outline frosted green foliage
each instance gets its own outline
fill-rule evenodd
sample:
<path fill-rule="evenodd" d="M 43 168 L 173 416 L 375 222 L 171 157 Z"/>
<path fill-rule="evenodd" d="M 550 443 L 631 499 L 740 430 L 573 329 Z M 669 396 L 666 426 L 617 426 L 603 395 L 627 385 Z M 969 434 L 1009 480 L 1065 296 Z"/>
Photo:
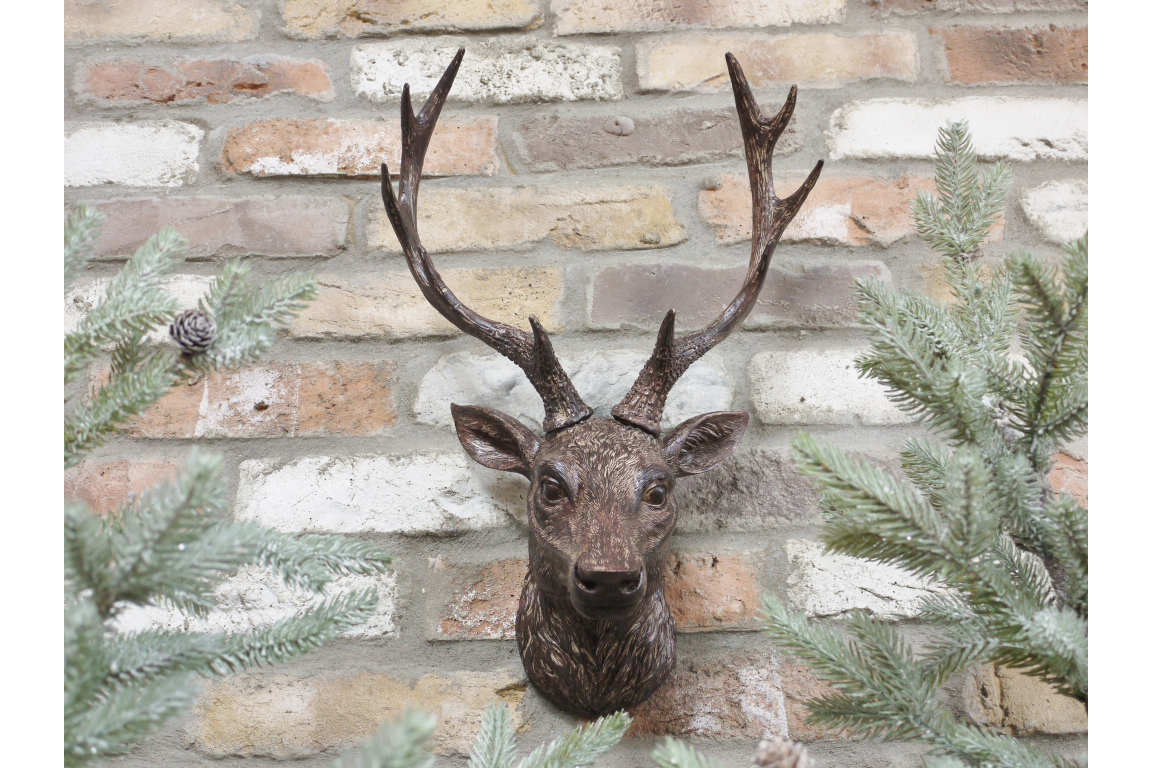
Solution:
<path fill-rule="evenodd" d="M 390 558 L 371 543 L 339 536 L 293 536 L 251 523 L 228 523 L 230 497 L 220 457 L 193 450 L 178 477 L 133 497 L 105 517 L 94 516 L 82 503 L 66 502 L 64 519 L 65 609 L 64 761 L 68 767 L 124 752 L 192 705 L 198 680 L 297 658 L 373 617 L 380 599 L 372 588 L 327 597 L 324 590 L 335 577 L 346 574 L 377 575 L 390 571 Z M 67 414 L 65 422 L 65 465 L 75 464 L 95 445 L 190 376 L 256 359 L 275 339 L 275 331 L 303 307 L 314 288 L 308 277 L 292 276 L 274 285 L 254 286 L 244 265 L 229 263 L 201 309 L 214 315 L 222 332 L 205 354 L 189 357 L 147 343 L 148 335 L 172 319 L 176 306 L 163 281 L 181 262 L 185 243 L 168 229 L 148 241 L 112 281 L 104 297 L 65 339 L 65 381 L 74 381 L 111 346 L 110 380 Z M 217 607 L 218 587 L 245 566 L 267 567 L 287 584 L 321 596 L 309 608 L 269 626 L 240 634 L 156 630 L 126 633 L 116 631 L 116 618 L 126 607 L 163 605 L 202 617 Z M 81 273 L 99 230 L 100 214 L 81 206 L 65 223 L 65 276 Z M 408 740 L 417 726 L 407 722 L 399 739 Z M 395 761 L 396 768 L 417 768 L 421 764 Z"/>
<path fill-rule="evenodd" d="M 149 345 L 146 336 L 155 329 L 165 333 L 176 312 L 176 303 L 165 287 L 167 279 L 184 263 L 187 242 L 173 230 L 167 229 L 148 239 L 113 280 L 100 300 L 64 339 L 64 382 L 66 386 L 81 378 L 104 349 L 111 348 L 108 382 L 90 391 L 84 401 L 69 408 L 65 418 L 64 466 L 73 466 L 84 454 L 99 446 L 106 438 L 161 398 L 171 387 L 220 368 L 230 368 L 256 361 L 273 343 L 279 330 L 304 308 L 315 293 L 315 282 L 307 275 L 294 274 L 278 282 L 254 286 L 247 263 L 237 259 L 226 264 L 198 308 L 215 319 L 219 334 L 209 349 L 201 355 L 180 355 L 174 347 Z M 82 271 L 98 234 L 102 215 L 82 205 L 65 222 L 65 277 L 69 280 Z"/>
<path fill-rule="evenodd" d="M 468 762 L 469 768 L 588 768 L 620 741 L 631 723 L 631 718 L 624 712 L 617 712 L 575 729 L 519 760 L 515 740 L 515 727 L 506 704 L 490 704 L 482 716 L 480 728 Z M 396 724 L 386 724 L 371 738 L 361 743 L 357 750 L 347 750 L 332 764 L 334 768 L 430 768 L 432 761 L 423 751 L 423 745 L 434 731 L 434 720 L 423 713 L 409 711 Z"/>
<path fill-rule="evenodd" d="M 1067 246 L 1059 264 L 1046 264 L 1027 254 L 1011 254 L 1000 269 L 990 270 L 977 261 L 983 241 L 1002 206 L 1009 176 L 999 165 L 978 182 L 966 126 L 951 123 L 942 131 L 937 153 L 937 197 L 921 196 L 913 208 L 918 230 L 943 256 L 951 303 L 874 282 L 859 284 L 857 298 L 870 346 L 856 362 L 861 375 L 883 383 L 892 402 L 926 426 L 936 439 L 909 439 L 901 452 L 903 478 L 802 433 L 792 443 L 799 470 L 821 491 L 826 523 L 821 538 L 829 551 L 898 566 L 950 588 L 923 601 L 919 618 L 937 629 L 932 641 L 915 654 L 890 624 L 860 615 L 849 619 L 841 633 L 811 622 L 773 597 L 764 598 L 765 628 L 772 641 L 801 658 L 836 692 L 809 703 L 812 722 L 871 738 L 917 740 L 929 744 L 940 765 L 1053 766 L 1066 762 L 1040 748 L 959 721 L 942 706 L 938 695 L 944 683 L 978 663 L 1017 668 L 1083 703 L 1088 697 L 1087 628 L 1088 601 L 1087 512 L 1073 496 L 1053 491 L 1048 480 L 1052 454 L 1087 430 L 1087 236 Z"/>

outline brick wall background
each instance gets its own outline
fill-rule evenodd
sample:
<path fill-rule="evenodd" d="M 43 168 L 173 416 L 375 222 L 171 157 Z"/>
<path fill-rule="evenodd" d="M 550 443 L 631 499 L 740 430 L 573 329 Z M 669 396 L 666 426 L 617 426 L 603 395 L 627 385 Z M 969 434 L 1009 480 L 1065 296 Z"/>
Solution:
<path fill-rule="evenodd" d="M 678 669 L 672 682 L 636 711 L 634 734 L 605 763 L 639 767 L 663 733 L 692 738 L 732 766 L 744 765 L 762 731 L 803 739 L 822 766 L 918 765 L 918 746 L 849 741 L 803 724 L 804 701 L 822 690 L 804 668 L 774 653 L 754 631 L 758 593 L 768 589 L 829 623 L 856 607 L 900 622 L 915 643 L 928 635 L 910 616 L 928 586 L 897 571 L 820 552 L 812 493 L 792 469 L 786 445 L 799 427 L 891 464 L 911 425 L 850 368 L 861 338 L 849 297 L 853 279 L 866 276 L 942 294 L 937 258 L 912 234 L 907 206 L 916 189 L 929 188 L 934 134 L 946 118 L 968 118 L 981 155 L 1010 159 L 1017 177 L 990 259 L 1022 246 L 1049 256 L 1087 225 L 1087 6 L 1082 0 L 693 0 L 675 4 L 637 0 L 66 0 L 66 199 L 93 202 L 109 214 L 96 265 L 65 303 L 66 322 L 74 322 L 133 250 L 161 226 L 174 225 L 192 241 L 193 258 L 171 287 L 190 307 L 223 257 L 246 253 L 263 276 L 314 268 L 322 286 L 319 298 L 261 367 L 211 377 L 173 393 L 135 427 L 67 475 L 67 490 L 102 510 L 167 475 L 196 442 L 225 454 L 235 486 L 235 515 L 294 530 L 340 531 L 383 542 L 398 558 L 377 620 L 302 662 L 210 684 L 193 714 L 120 764 L 272 766 L 287 757 L 318 766 L 412 702 L 438 714 L 441 764 L 459 767 L 487 701 L 508 701 L 530 748 L 572 723 L 527 687 L 512 638 L 512 619 L 526 558 L 522 481 L 468 462 L 450 427 L 449 401 L 498 407 L 536 425 L 543 408 L 518 370 L 445 322 L 419 297 L 378 200 L 378 163 L 398 161 L 400 87 L 407 80 L 421 102 L 458 45 L 469 48 L 426 164 L 421 231 L 451 287 L 481 313 L 526 327 L 528 314 L 540 315 L 585 399 L 600 411 L 618 400 L 651 350 L 658 320 L 673 305 L 685 330 L 704 324 L 735 294 L 748 262 L 750 195 L 722 53 L 737 54 L 766 113 L 777 109 L 792 82 L 800 86 L 798 109 L 774 157 L 781 190 L 789 192 L 820 157 L 828 160 L 823 177 L 778 251 L 758 308 L 742 330 L 692 368 L 670 396 L 667 420 L 727 407 L 755 413 L 738 455 L 717 471 L 679 486 L 681 509 L 669 594 L 680 628 Z M 951 705 L 971 718 L 1080 754 L 1086 746 L 1084 709 L 1014 672 L 984 668 L 949 686 Z M 230 583 L 212 626 L 239 627 L 275 620 L 305 599 L 252 571 Z M 1087 443 L 1061 456 L 1053 480 L 1086 498 Z M 125 626 L 178 625 L 185 619 L 156 610 L 126 615 Z"/>

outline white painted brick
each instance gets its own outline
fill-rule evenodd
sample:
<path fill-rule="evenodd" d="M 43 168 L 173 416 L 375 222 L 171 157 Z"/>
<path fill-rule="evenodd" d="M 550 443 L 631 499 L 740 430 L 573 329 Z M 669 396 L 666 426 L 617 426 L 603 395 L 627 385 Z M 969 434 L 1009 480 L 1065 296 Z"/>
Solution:
<path fill-rule="evenodd" d="M 132 187 L 177 187 L 195 180 L 199 167 L 197 160 L 204 131 L 193 124 L 174 121 L 143 121 L 134 123 L 87 123 L 74 126 L 66 136 L 64 150 L 65 186 L 83 187 L 107 184 L 116 184 Z"/>
<path fill-rule="evenodd" d="M 1077 239 L 1084 235 L 1088 227 L 1088 182 L 1083 180 L 1061 180 L 1048 182 L 1027 192 L 1022 196 L 1021 205 L 1029 221 L 1041 231 L 1049 241 L 1061 244 Z"/>
<path fill-rule="evenodd" d="M 444 356 L 421 380 L 415 405 L 416 418 L 421 423 L 451 427 L 450 403 L 484 406 L 501 410 L 519 419 L 531 428 L 540 430 L 544 413 L 540 398 L 519 368 L 502 356 L 461 353 Z M 559 358 L 584 400 L 598 415 L 608 416 L 612 407 L 621 401 L 634 382 L 651 352 L 621 351 L 595 352 L 575 359 Z M 673 426 L 690 417 L 712 411 L 730 409 L 734 387 L 719 359 L 698 362 L 685 373 L 670 392 L 662 421 L 665 427 Z"/>
<path fill-rule="evenodd" d="M 555 35 L 635 31 L 659 31 L 680 28 L 770 27 L 798 24 L 827 24 L 844 22 L 846 0 L 738 0 L 721 3 L 695 3 L 689 13 L 680 12 L 679 4 L 666 3 L 659 0 L 620 0 L 610 3 L 599 0 L 553 0 L 552 8 L 556 18 Z"/>
<path fill-rule="evenodd" d="M 366 622 L 345 632 L 344 637 L 379 637 L 395 631 L 396 576 L 392 573 L 373 576 L 351 574 L 337 577 L 330 582 L 322 595 L 286 585 L 272 570 L 249 565 L 216 589 L 217 608 L 204 617 L 189 615 L 170 607 L 132 606 L 117 615 L 116 628 L 123 632 L 136 632 L 154 629 L 234 634 L 270 626 L 318 604 L 327 598 L 372 588 L 376 589 L 380 601 L 375 614 Z"/>
<path fill-rule="evenodd" d="M 788 600 L 794 608 L 804 610 L 807 616 L 814 618 L 838 618 L 853 610 L 864 610 L 883 620 L 894 620 L 914 617 L 919 613 L 921 601 L 931 595 L 944 593 L 947 589 L 897 567 L 838 554 L 828 554 L 819 542 L 803 540 L 787 540 L 784 545 L 790 566 L 787 587 Z"/>
<path fill-rule="evenodd" d="M 511 517 L 523 517 L 526 483 L 517 476 L 486 469 L 474 463 L 462 451 L 445 454 L 417 454 L 402 456 L 307 457 L 286 463 L 273 460 L 250 460 L 241 463 L 236 508 L 236 519 L 252 520 L 290 532 L 302 531 L 347 533 L 368 532 L 415 534 L 451 534 L 508 524 Z"/>
<path fill-rule="evenodd" d="M 860 378 L 854 366 L 854 359 L 862 350 L 854 349 L 773 351 L 759 353 L 751 359 L 748 369 L 753 404 L 758 418 L 767 424 L 905 424 L 909 419 L 886 399 L 882 385 L 874 380 Z"/>
<path fill-rule="evenodd" d="M 65 294 L 64 305 L 64 332 L 68 333 L 74 330 L 81 319 L 104 297 L 112 278 L 99 278 L 95 280 L 77 285 Z M 214 281 L 214 277 L 193 275 L 174 275 L 162 279 L 163 288 L 175 299 L 177 310 L 181 311 L 197 307 L 199 301 L 211 288 Z M 162 342 L 169 337 L 167 327 L 161 327 L 146 337 L 153 343 Z"/>
<path fill-rule="evenodd" d="M 1016 161 L 1050 160 L 1087 161 L 1088 145 L 1088 101 L 1050 98 L 974 97 L 946 101 L 888 98 L 851 102 L 833 113 L 827 135 L 832 160 L 845 159 L 932 158 L 940 127 L 948 121 L 968 120 L 975 152 L 983 159 L 1003 158 Z"/>
<path fill-rule="evenodd" d="M 467 43 L 467 52 L 450 94 L 451 99 L 466 101 L 491 101 L 495 103 L 512 103 L 593 100 L 619 100 L 623 95 L 621 80 L 621 58 L 619 48 L 581 43 L 561 43 L 531 38 L 495 39 L 489 42 L 437 37 L 393 41 L 355 46 L 351 54 L 352 84 L 359 95 L 379 101 L 399 99 L 404 83 L 410 84 L 416 109 L 432 90 L 459 47 Z"/>

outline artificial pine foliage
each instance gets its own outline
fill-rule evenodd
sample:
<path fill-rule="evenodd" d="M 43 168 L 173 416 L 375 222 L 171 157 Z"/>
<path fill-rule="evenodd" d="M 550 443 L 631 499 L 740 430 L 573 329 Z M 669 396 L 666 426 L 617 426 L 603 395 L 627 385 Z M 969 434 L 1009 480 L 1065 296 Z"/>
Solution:
<path fill-rule="evenodd" d="M 369 543 L 339 536 L 292 536 L 254 524 L 227 522 L 228 495 L 220 458 L 193 450 L 178 478 L 133 497 L 104 518 L 92 514 L 82 503 L 66 502 L 64 523 L 65 575 L 65 765 L 76 766 L 126 750 L 192 704 L 197 679 L 295 658 L 314 649 L 373 616 L 379 598 L 371 588 L 318 600 L 298 615 L 244 634 L 154 630 L 130 634 L 116 631 L 116 618 L 126 607 L 162 604 L 202 617 L 216 607 L 216 587 L 246 565 L 266 568 L 290 585 L 321 594 L 335 576 L 349 573 L 373 575 L 389 571 L 389 557 Z M 148 336 L 174 319 L 176 302 L 164 289 L 164 279 L 181 263 L 185 243 L 174 231 L 167 230 L 149 239 L 111 282 L 103 298 L 65 339 L 65 384 L 75 387 L 94 361 L 110 348 L 110 372 L 106 382 L 71 404 L 65 419 L 64 461 L 69 467 L 175 386 L 218 369 L 252 362 L 274 342 L 276 331 L 311 299 L 316 286 L 307 276 L 292 276 L 277 284 L 252 286 L 246 265 L 229 262 L 194 316 L 184 315 L 182 354 L 152 343 Z M 82 273 L 100 228 L 100 214 L 81 205 L 65 224 L 65 271 L 68 282 Z M 417 768 L 398 757 L 394 768 Z M 419 733 L 413 724 L 403 734 Z"/>
<path fill-rule="evenodd" d="M 937 196 L 921 192 L 912 209 L 918 232 L 941 254 L 953 300 L 948 303 L 869 281 L 858 286 L 857 298 L 871 346 L 856 362 L 861 375 L 883 382 L 893 403 L 928 427 L 936 439 L 909 439 L 900 456 L 905 479 L 802 433 L 792 443 L 799 468 L 821 491 L 826 524 L 821 538 L 830 551 L 900 566 L 950 588 L 922 603 L 920 618 L 939 631 L 922 653 L 914 653 L 894 626 L 858 613 L 837 629 L 812 623 L 771 595 L 764 599 L 765 629 L 774 642 L 803 660 L 836 691 L 809 703 L 812 722 L 871 738 L 916 740 L 927 743 L 937 765 L 1036 767 L 1066 765 L 1067 761 L 1042 749 L 956 719 L 936 696 L 946 680 L 978 663 L 1017 668 L 1086 703 L 1088 694 L 1087 647 L 1088 579 L 1086 510 L 1071 496 L 1053 491 L 1047 479 L 1054 451 L 1087 430 L 1087 236 L 1069 245 L 1058 267 L 1017 252 L 996 270 L 981 263 L 981 247 L 1002 208 L 1011 174 L 999 164 L 979 179 L 966 125 L 950 123 L 941 131 L 936 154 Z"/>

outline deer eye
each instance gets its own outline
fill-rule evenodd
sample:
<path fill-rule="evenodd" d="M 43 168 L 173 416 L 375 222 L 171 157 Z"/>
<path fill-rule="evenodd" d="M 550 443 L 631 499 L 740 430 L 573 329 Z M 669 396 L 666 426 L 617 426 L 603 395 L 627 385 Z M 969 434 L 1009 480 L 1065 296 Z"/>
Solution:
<path fill-rule="evenodd" d="M 541 492 L 545 501 L 552 504 L 562 501 L 567 495 L 563 487 L 555 480 L 551 478 L 543 478 L 540 484 Z"/>
<path fill-rule="evenodd" d="M 663 485 L 654 485 L 646 490 L 643 496 L 644 503 L 654 507 L 660 507 L 664 505 L 667 499 L 667 488 Z"/>

